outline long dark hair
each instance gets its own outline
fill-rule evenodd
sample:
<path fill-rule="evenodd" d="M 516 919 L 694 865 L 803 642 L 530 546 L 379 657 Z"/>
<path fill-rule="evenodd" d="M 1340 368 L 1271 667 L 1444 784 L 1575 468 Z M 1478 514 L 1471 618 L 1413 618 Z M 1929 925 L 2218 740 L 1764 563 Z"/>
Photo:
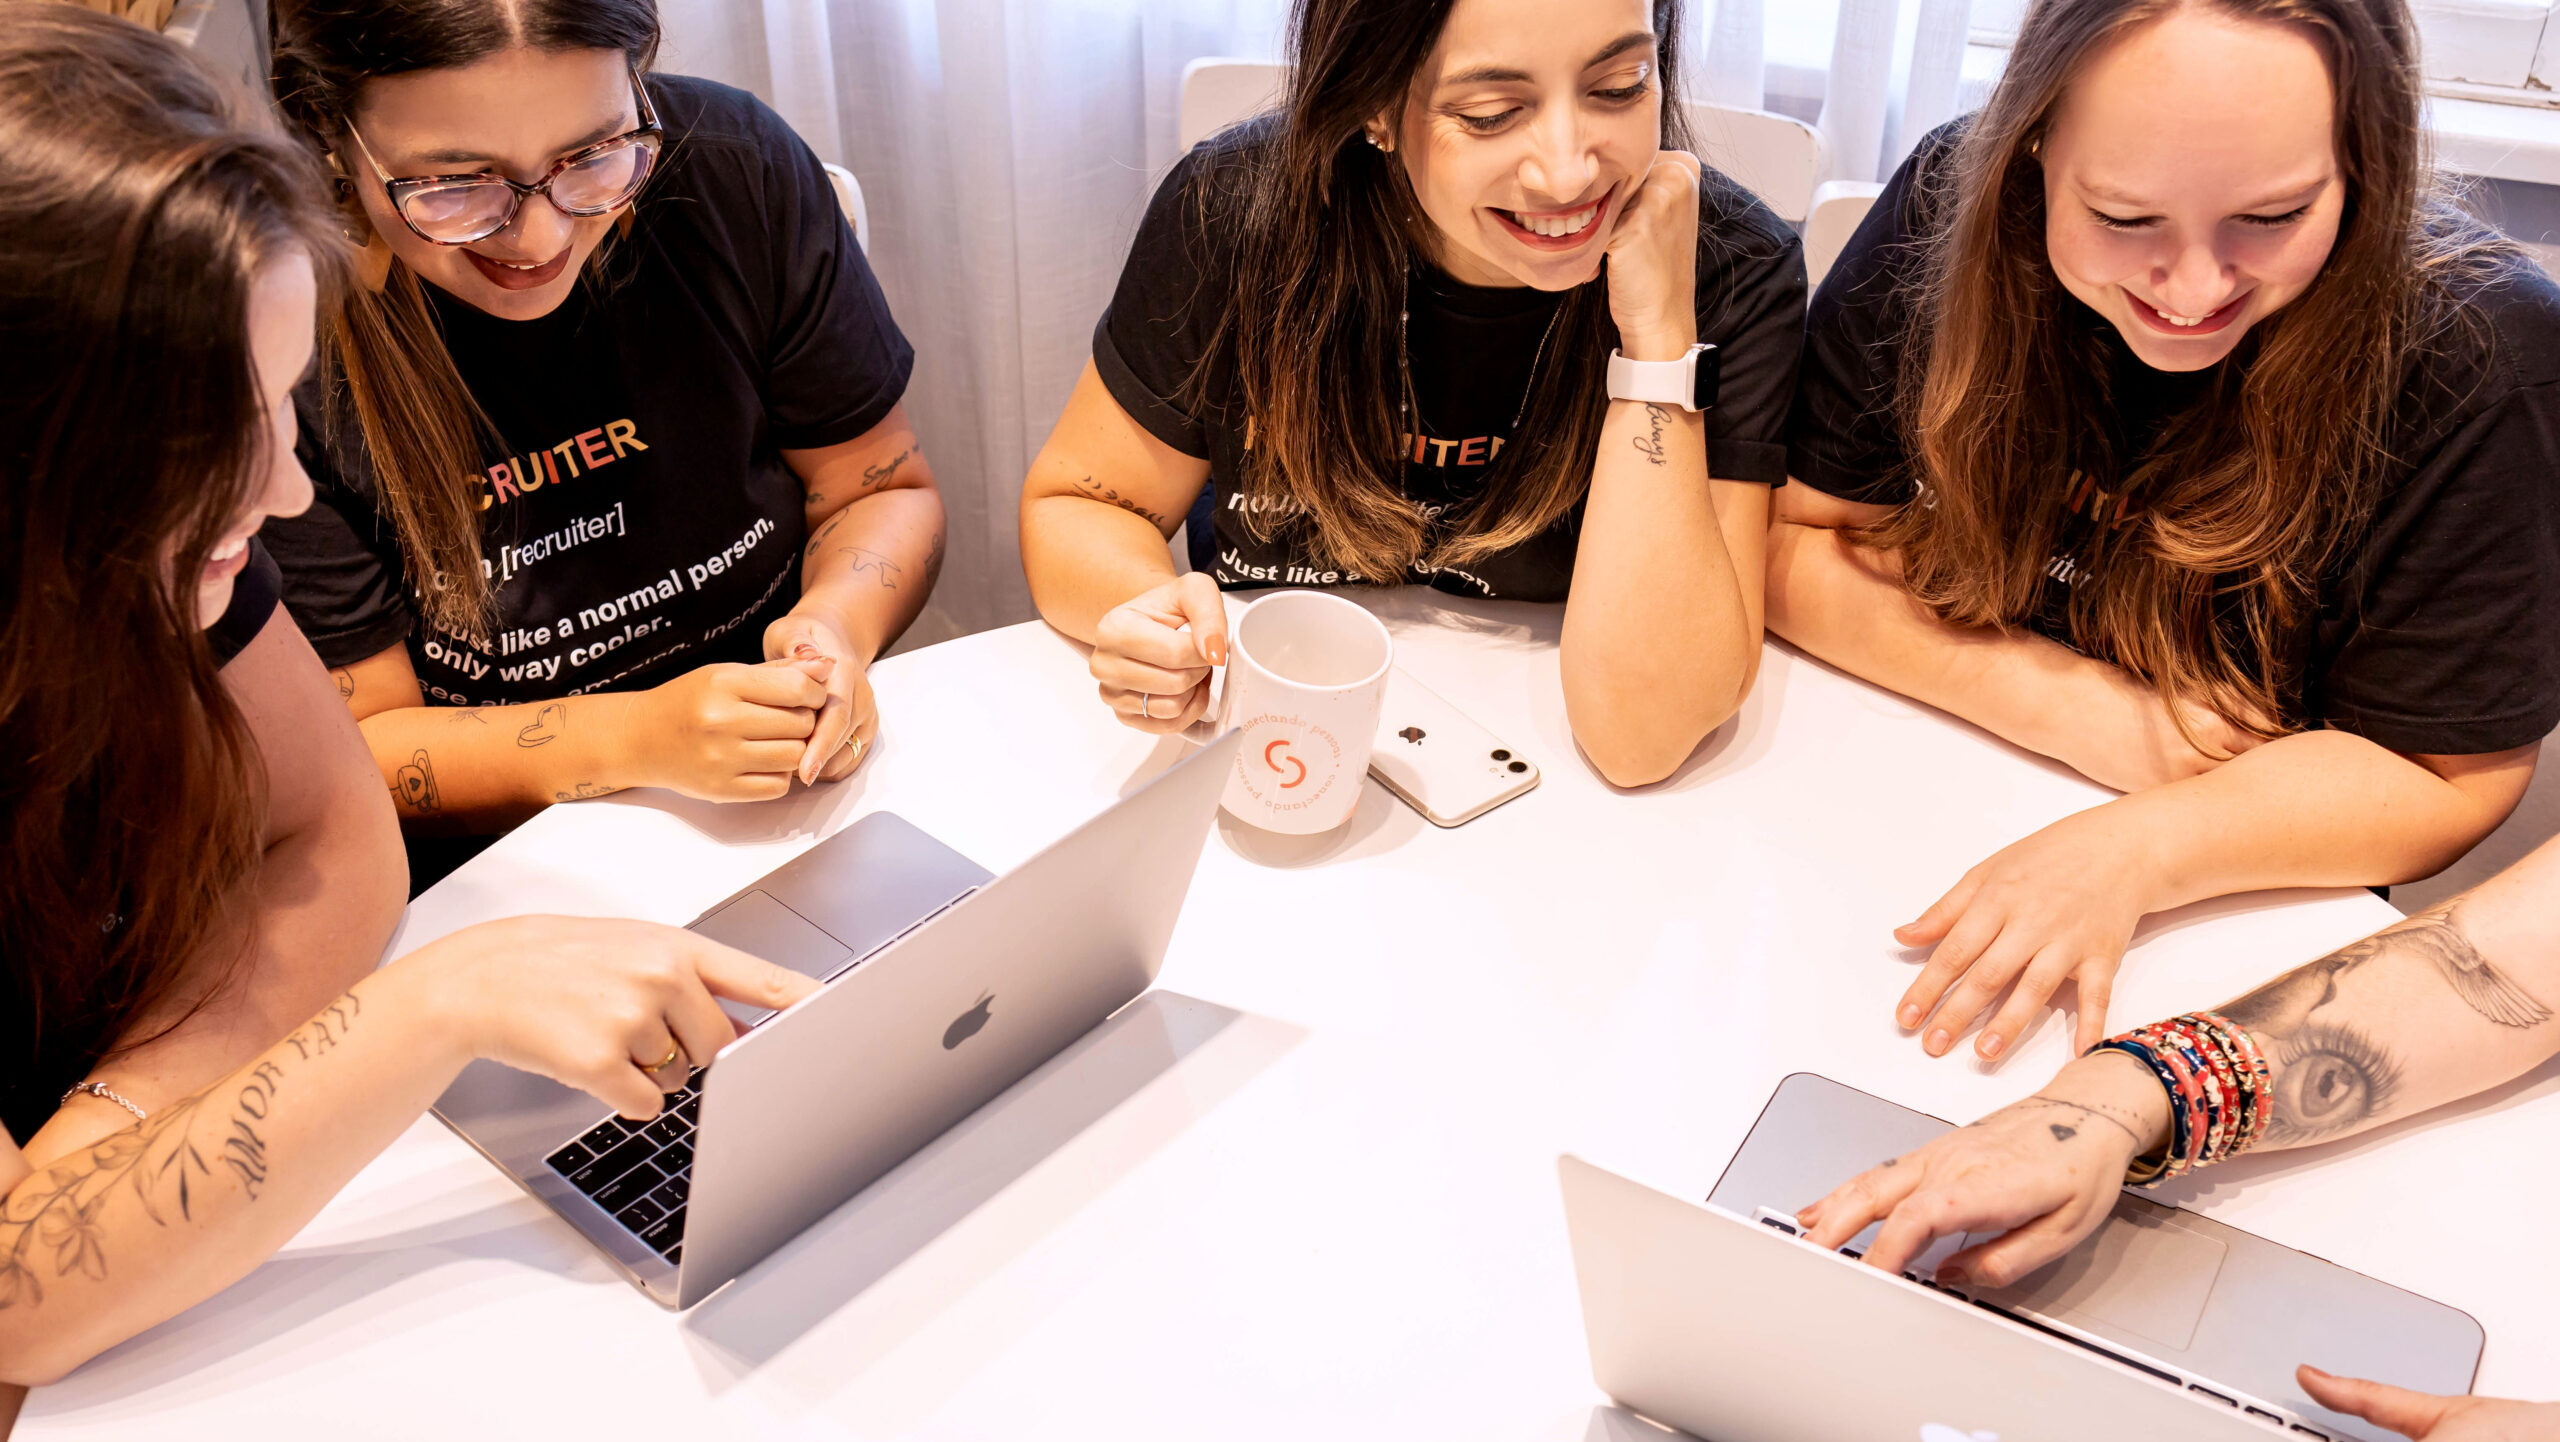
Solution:
<path fill-rule="evenodd" d="M 1434 524 L 1403 491 L 1398 401 L 1406 397 L 1399 315 L 1410 267 L 1433 252 L 1430 229 L 1400 161 L 1363 142 L 1363 125 L 1378 114 L 1402 115 L 1410 81 L 1435 47 L 1455 0 L 1296 0 L 1290 33 L 1291 78 L 1267 145 L 1235 148 L 1201 186 L 1195 223 L 1239 232 L 1238 269 L 1206 362 L 1194 376 L 1195 399 L 1206 399 L 1209 376 L 1232 364 L 1252 427 L 1243 480 L 1248 523 L 1261 535 L 1299 526 L 1329 563 L 1382 584 L 1400 580 L 1415 563 L 1456 567 L 1520 545 L 1555 524 L 1583 497 L 1606 414 L 1605 378 L 1598 364 L 1555 365 L 1529 401 L 1515 440 L 1487 470 L 1482 495 Z M 1618 343 L 1603 276 L 1564 295 L 1552 345 L 1558 357 L 1601 357 Z M 1681 0 L 1653 0 L 1665 146 L 1689 148 L 1678 80 Z"/>
<path fill-rule="evenodd" d="M 0 5 L 0 622 L 0 1045 L 13 1057 L 5 1116 L 44 1116 L 53 1102 L 28 1088 L 63 1085 L 185 983 L 190 962 L 221 925 L 259 855 L 265 781 L 201 629 L 193 580 L 265 471 L 268 428 L 248 336 L 248 297 L 260 268 L 298 250 L 311 259 L 327 291 L 342 262 L 315 165 L 175 44 L 130 23 L 61 4 Z"/>
<path fill-rule="evenodd" d="M 2300 633 L 2315 607 L 2318 581 L 2352 548 L 2370 514 L 2389 453 L 2394 406 L 2412 359 L 2464 319 L 2448 281 L 2506 249 L 2458 212 L 2437 188 L 2423 152 L 2415 30 L 2402 0 L 2202 0 L 2231 17 L 2295 27 L 2323 49 L 2335 91 L 2334 145 L 2349 192 L 2333 252 L 2309 290 L 2255 327 L 2197 405 L 2171 421 L 2145 456 L 2112 456 L 2086 419 L 2107 407 L 2106 370 L 2047 258 L 2044 177 L 2033 152 L 2076 74 L 2106 45 L 2178 8 L 2183 0 L 2041 0 L 2027 16 L 2000 83 L 1961 139 L 1944 185 L 1922 203 L 1942 218 L 1919 282 L 1900 387 L 1899 416 L 1924 494 L 1864 538 L 1900 550 L 1905 585 L 1937 614 L 1957 624 L 2012 627 L 2038 610 L 2051 556 L 2083 478 L 2133 501 L 2097 540 L 2108 556 L 2071 590 L 2067 616 L 2075 645 L 2261 736 L 2294 728 Z"/>
<path fill-rule="evenodd" d="M 394 257 L 380 285 L 353 288 L 326 324 L 324 361 L 333 384 L 343 384 L 367 447 L 382 506 L 394 526 L 423 612 L 431 623 L 453 634 L 478 635 L 486 628 L 492 599 L 482 562 L 477 475 L 488 424 L 450 358 L 419 278 Z M 662 34 L 656 0 L 275 0 L 271 18 L 274 84 L 278 106 L 318 153 L 337 153 L 366 81 L 387 76 L 465 65 L 511 48 L 619 50 L 639 72 L 652 63 Z M 351 226 L 369 225 L 351 194 L 344 204 Z M 362 162 L 349 156 L 340 171 L 351 175 Z"/>

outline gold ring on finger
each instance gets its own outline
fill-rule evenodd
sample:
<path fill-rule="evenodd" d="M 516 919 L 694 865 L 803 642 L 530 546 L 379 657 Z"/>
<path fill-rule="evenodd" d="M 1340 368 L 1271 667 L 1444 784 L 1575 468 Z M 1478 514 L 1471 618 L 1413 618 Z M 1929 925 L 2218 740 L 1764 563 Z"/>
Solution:
<path fill-rule="evenodd" d="M 664 1070 L 673 1065 L 686 1055 L 680 1043 L 672 1046 L 666 1056 L 657 1063 L 643 1066 L 643 1070 L 653 1074 Z"/>

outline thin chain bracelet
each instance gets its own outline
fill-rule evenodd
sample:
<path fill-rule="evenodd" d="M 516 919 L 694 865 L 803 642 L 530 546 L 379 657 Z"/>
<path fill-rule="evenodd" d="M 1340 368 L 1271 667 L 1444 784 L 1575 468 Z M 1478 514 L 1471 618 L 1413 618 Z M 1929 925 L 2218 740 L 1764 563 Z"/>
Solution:
<path fill-rule="evenodd" d="M 93 1080 L 78 1082 L 66 1090 L 57 1105 L 66 1104 L 72 1097 L 83 1094 L 92 1095 L 111 1102 L 127 1110 L 139 1121 L 147 1121 L 147 1114 L 142 1107 L 99 1082 Z"/>

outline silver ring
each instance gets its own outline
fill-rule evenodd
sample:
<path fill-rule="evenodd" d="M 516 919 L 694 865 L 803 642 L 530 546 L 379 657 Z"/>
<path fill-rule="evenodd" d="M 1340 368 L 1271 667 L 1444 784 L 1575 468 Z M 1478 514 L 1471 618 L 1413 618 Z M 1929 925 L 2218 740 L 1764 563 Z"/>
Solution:
<path fill-rule="evenodd" d="M 1149 719 L 1163 719 L 1154 717 L 1153 704 L 1158 697 L 1150 693 L 1140 693 L 1142 698 L 1142 714 Z"/>

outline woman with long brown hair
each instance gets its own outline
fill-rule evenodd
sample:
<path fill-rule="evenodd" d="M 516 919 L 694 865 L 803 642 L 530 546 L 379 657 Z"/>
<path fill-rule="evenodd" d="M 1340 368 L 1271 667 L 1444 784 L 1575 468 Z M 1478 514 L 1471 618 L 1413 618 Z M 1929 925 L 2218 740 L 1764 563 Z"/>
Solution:
<path fill-rule="evenodd" d="M 656 0 L 282 0 L 273 7 L 276 99 L 295 130 L 333 168 L 347 226 L 367 243 L 359 284 L 329 319 L 326 382 L 309 398 L 305 452 L 320 504 L 270 531 L 293 613 L 337 675 L 411 831 L 488 834 L 546 804 L 639 785 L 719 800 L 759 799 L 852 771 L 877 727 L 864 670 L 920 610 L 942 555 L 941 501 L 901 402 L 913 361 L 815 155 L 774 113 L 743 91 L 651 70 L 660 34 Z"/>
<path fill-rule="evenodd" d="M 1202 144 L 1161 185 L 1094 342 L 1094 357 L 1030 473 L 1021 508 L 1022 551 L 1035 602 L 1052 625 L 1088 643 L 1103 700 L 1138 730 L 1176 731 L 1201 715 L 1226 642 L 1221 587 L 1419 583 L 1461 595 L 1564 603 L 1560 661 L 1566 710 L 1583 751 L 1610 782 L 1643 785 L 1668 776 L 1746 696 L 1759 659 L 1762 540 L 1798 350 L 1804 275 L 1798 239 L 1743 189 L 1686 154 L 1677 80 L 1678 0 L 1300 0 L 1293 21 L 1293 72 L 1280 110 Z M 1191 533 L 1195 573 L 1176 579 L 1165 542 L 1205 494 Z"/>
<path fill-rule="evenodd" d="M 1975 1043 L 1982 1058 L 2004 1054 L 2064 979 L 2077 982 L 2079 1049 L 2103 1037 L 2110 986 L 2132 931 L 2144 914 L 2239 890 L 2402 882 L 2440 870 L 2491 830 L 2519 800 L 2560 702 L 2560 296 L 2529 261 L 2450 205 L 2425 165 L 2414 27 L 2401 0 L 2039 0 L 1984 110 L 1931 136 L 1899 171 L 1815 298 L 1770 559 L 1770 627 L 1814 654 L 2131 794 L 2040 830 L 1975 867 L 1895 938 L 1932 954 L 1898 1004 L 1897 1021 L 1940 1055 L 2009 993 Z"/>
<path fill-rule="evenodd" d="M 219 83 L 174 44 L 126 22 L 66 5 L 0 4 L 0 379 L 0 914 L 0 1432 L 22 1386 L 44 1382 L 229 1284 L 285 1240 L 477 1056 L 542 1072 L 643 1117 L 734 1034 L 713 992 L 782 1005 L 807 991 L 803 979 L 667 927 L 534 918 L 467 929 L 373 971 L 401 898 L 397 833 L 354 728 L 317 660 L 280 612 L 253 538 L 262 521 L 308 504 L 312 488 L 296 462 L 293 389 L 314 358 L 317 303 L 341 282 L 346 257 L 311 158 L 228 101 Z"/>

